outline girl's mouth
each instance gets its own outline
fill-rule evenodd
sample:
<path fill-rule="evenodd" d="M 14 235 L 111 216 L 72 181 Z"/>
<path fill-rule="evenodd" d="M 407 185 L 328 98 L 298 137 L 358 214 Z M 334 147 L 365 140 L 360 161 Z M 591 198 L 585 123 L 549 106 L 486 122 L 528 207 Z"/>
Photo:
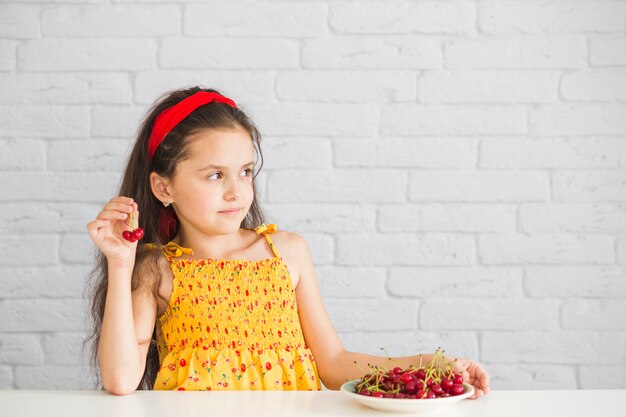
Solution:
<path fill-rule="evenodd" d="M 239 213 L 240 209 L 235 209 L 231 210 L 223 211 L 218 212 L 218 213 L 231 216 L 235 215 Z"/>

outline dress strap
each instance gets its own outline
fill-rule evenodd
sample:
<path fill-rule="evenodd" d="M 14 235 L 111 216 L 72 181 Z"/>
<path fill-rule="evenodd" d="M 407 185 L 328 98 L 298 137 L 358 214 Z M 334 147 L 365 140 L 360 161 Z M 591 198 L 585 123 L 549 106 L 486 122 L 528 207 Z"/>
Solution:
<path fill-rule="evenodd" d="M 257 234 L 264 236 L 269 245 L 273 252 L 276 257 L 281 257 L 271 238 L 269 235 L 275 233 L 277 229 L 276 224 L 271 224 L 267 225 L 264 223 L 254 229 Z"/>
<path fill-rule="evenodd" d="M 171 241 L 166 244 L 160 247 L 161 250 L 168 260 L 171 262 L 173 258 L 179 257 L 184 254 L 193 255 L 193 250 L 190 248 L 186 248 L 179 245 L 172 241 Z M 157 249 L 157 245 L 153 243 L 144 243 L 144 248 L 148 250 Z"/>

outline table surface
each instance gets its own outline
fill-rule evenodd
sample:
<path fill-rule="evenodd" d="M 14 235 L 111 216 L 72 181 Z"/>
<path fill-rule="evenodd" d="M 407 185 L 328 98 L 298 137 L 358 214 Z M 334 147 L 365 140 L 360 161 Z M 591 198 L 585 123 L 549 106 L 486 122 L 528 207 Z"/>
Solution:
<path fill-rule="evenodd" d="M 286 392 L 268 391 L 228 391 L 216 392 L 138 391 L 125 396 L 115 396 L 102 391 L 5 390 L 0 390 L 0 414 L 4 416 L 90 417 L 107 416 L 123 417 L 128 416 L 143 417 L 244 416 L 256 417 L 273 416 L 350 416 L 354 415 L 381 416 L 393 414 L 366 408 L 339 391 L 290 391 Z M 416 414 L 421 416 L 434 415 L 441 417 L 451 416 L 460 417 L 517 417 L 562 416 L 573 417 L 584 416 L 601 417 L 626 416 L 626 390 L 569 390 L 515 391 L 497 390 L 478 400 L 464 400 L 443 410 L 428 414 Z M 410 413 L 403 413 L 396 416 L 417 415 Z"/>

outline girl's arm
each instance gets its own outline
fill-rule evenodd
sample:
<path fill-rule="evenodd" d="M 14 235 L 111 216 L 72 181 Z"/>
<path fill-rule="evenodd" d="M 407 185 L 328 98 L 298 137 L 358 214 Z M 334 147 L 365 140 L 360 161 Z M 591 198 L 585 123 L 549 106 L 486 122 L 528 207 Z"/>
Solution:
<path fill-rule="evenodd" d="M 131 280 L 132 268 L 115 265 L 109 262 L 109 280 L 104 315 L 98 349 L 98 359 L 104 390 L 116 395 L 125 395 L 136 390 L 144 373 L 147 354 L 156 320 L 157 308 L 156 300 L 149 290 L 140 288 L 131 293 Z"/>
<path fill-rule="evenodd" d="M 290 233 L 285 247 L 289 247 L 292 258 L 296 264 L 299 277 L 296 293 L 300 320 L 306 343 L 313 353 L 321 380 L 328 389 L 337 390 L 346 381 L 360 378 L 370 371 L 368 364 L 391 369 L 397 366 L 405 369 L 412 365 L 419 366 L 421 357 L 422 364 L 427 365 L 433 358 L 432 354 L 399 357 L 374 356 L 345 350 L 331 322 L 323 303 L 317 282 L 315 269 L 307 243 L 302 237 L 294 233 Z M 449 357 L 449 361 L 455 360 Z"/>
<path fill-rule="evenodd" d="M 283 247 L 289 247 L 299 275 L 299 280 L 296 289 L 296 295 L 300 320 L 306 343 L 313 353 L 321 380 L 328 389 L 337 390 L 345 381 L 359 378 L 369 371 L 368 364 L 390 368 L 398 366 L 404 369 L 412 365 L 419 365 L 419 356 L 395 357 L 390 359 L 385 356 L 376 356 L 347 351 L 342 344 L 335 330 L 324 306 L 317 282 L 315 269 L 307 243 L 299 234 L 289 233 L 289 242 Z M 432 355 L 422 355 L 422 361 L 426 363 L 431 360 Z"/>
<path fill-rule="evenodd" d="M 142 285 L 135 291 L 131 291 L 133 269 L 138 267 L 142 281 L 152 278 L 148 271 L 143 271 L 140 265 L 135 265 L 136 242 L 132 243 L 122 239 L 122 232 L 129 228 L 133 215 L 138 220 L 137 204 L 130 198 L 119 196 L 111 199 L 98 214 L 97 218 L 86 226 L 91 238 L 108 260 L 108 282 L 102 326 L 98 346 L 98 360 L 103 386 L 110 393 L 121 395 L 133 392 L 138 386 L 144 371 L 147 354 L 156 319 L 157 304 L 154 296 L 144 289 L 151 286 Z"/>

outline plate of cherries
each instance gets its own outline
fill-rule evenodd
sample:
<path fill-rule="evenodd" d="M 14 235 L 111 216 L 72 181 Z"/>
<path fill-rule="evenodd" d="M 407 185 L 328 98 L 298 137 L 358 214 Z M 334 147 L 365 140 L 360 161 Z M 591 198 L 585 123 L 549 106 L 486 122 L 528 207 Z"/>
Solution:
<path fill-rule="evenodd" d="M 360 379 L 348 381 L 341 386 L 340 391 L 367 407 L 385 411 L 398 412 L 429 412 L 450 406 L 474 394 L 474 389 L 470 384 L 463 382 L 463 376 L 453 371 L 453 363 L 447 362 L 441 349 L 437 349 L 431 362 L 426 365 L 412 366 L 406 369 L 395 367 L 389 371 L 376 366 L 370 366 L 370 371 Z"/>

